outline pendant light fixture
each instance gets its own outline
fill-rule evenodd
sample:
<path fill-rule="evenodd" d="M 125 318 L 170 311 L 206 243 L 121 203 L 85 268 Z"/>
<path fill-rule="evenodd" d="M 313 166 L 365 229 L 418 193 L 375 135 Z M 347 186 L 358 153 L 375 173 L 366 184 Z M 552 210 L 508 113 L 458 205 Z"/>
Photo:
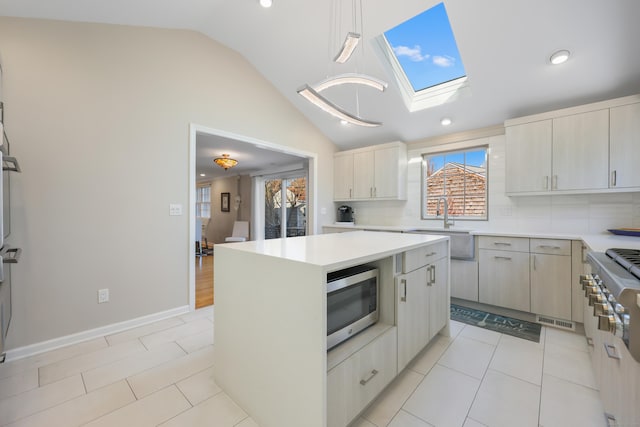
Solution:
<path fill-rule="evenodd" d="M 234 159 L 230 158 L 230 154 L 222 154 L 222 156 L 214 159 L 213 161 L 219 166 L 226 170 L 230 169 L 238 164 L 238 161 Z"/>

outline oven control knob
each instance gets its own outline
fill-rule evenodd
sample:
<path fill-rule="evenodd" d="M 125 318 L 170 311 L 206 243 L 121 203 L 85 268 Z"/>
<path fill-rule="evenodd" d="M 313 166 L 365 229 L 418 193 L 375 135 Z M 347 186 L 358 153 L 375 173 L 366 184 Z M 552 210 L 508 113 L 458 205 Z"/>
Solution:
<path fill-rule="evenodd" d="M 594 315 L 595 317 L 607 315 L 610 313 L 609 307 L 611 307 L 606 303 L 594 303 L 593 308 L 594 306 Z"/>
<path fill-rule="evenodd" d="M 607 331 L 613 333 L 615 333 L 616 329 L 616 321 L 615 316 L 611 314 L 612 315 L 602 315 L 598 317 L 598 329 L 600 330 Z"/>
<path fill-rule="evenodd" d="M 624 314 L 626 311 L 625 307 L 618 303 L 616 303 L 614 307 L 615 312 L 619 314 Z"/>
<path fill-rule="evenodd" d="M 595 286 L 595 282 L 593 280 L 589 279 L 584 279 L 586 280 L 581 280 L 582 290 L 584 291 L 587 285 L 588 286 Z"/>
<path fill-rule="evenodd" d="M 593 294 L 599 291 L 599 289 L 598 287 L 594 285 L 595 286 L 588 285 L 590 286 L 585 286 L 585 297 L 589 297 L 589 295 Z"/>
<path fill-rule="evenodd" d="M 589 280 L 593 279 L 591 278 L 593 277 L 589 274 L 585 274 L 587 275 L 580 275 L 580 281 Z"/>
<path fill-rule="evenodd" d="M 594 304 L 598 303 L 602 303 L 606 302 L 606 299 L 602 293 L 591 293 L 593 294 L 589 294 L 588 299 L 589 297 L 589 306 L 594 306 Z"/>

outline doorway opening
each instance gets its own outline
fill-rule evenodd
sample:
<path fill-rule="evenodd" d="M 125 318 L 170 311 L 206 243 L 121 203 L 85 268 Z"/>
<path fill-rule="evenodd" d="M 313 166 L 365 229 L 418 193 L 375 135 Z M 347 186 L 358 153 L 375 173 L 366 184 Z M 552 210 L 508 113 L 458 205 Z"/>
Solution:
<path fill-rule="evenodd" d="M 227 237 L 235 220 L 244 219 L 239 217 L 241 211 L 251 218 L 251 240 L 265 239 L 266 233 L 267 203 L 264 195 L 265 187 L 256 185 L 259 180 L 268 178 L 280 180 L 279 195 L 273 194 L 270 203 L 278 212 L 279 222 L 271 224 L 271 228 L 277 224 L 280 230 L 280 236 L 288 237 L 316 233 L 316 211 L 314 199 L 317 191 L 317 154 L 260 140 L 242 135 L 235 134 L 190 123 L 189 168 L 189 207 L 188 211 L 189 235 L 189 260 L 188 283 L 189 306 L 192 311 L 196 308 L 196 293 L 200 294 L 207 286 L 196 285 L 196 279 L 210 282 L 211 294 L 210 301 L 215 302 L 213 295 L 213 261 L 215 257 L 215 244 L 224 242 L 224 238 L 208 239 L 208 243 L 213 250 L 206 256 L 196 256 L 196 237 L 206 233 L 206 228 L 217 225 L 221 221 L 229 221 Z M 226 147 L 231 147 L 240 163 L 232 169 L 222 172 L 229 178 L 236 176 L 240 187 L 240 180 L 250 182 L 250 190 L 246 190 L 242 197 L 232 194 L 231 200 L 234 208 L 225 214 L 218 212 L 217 200 L 220 198 L 215 185 L 211 185 L 210 203 L 211 217 L 206 226 L 197 232 L 197 216 L 198 208 L 197 185 L 203 185 L 200 178 L 203 161 L 212 168 L 212 173 L 220 172 L 212 161 L 213 156 L 219 156 L 218 152 L 207 154 L 199 142 L 204 138 L 222 141 Z M 285 167 L 264 162 L 265 158 L 275 157 L 297 160 L 297 166 Z M 245 201 L 250 201 L 248 204 L 250 212 L 242 211 Z M 251 163 L 252 154 L 258 159 L 256 165 Z M 224 177 L 212 178 L 212 184 L 216 182 Z"/>

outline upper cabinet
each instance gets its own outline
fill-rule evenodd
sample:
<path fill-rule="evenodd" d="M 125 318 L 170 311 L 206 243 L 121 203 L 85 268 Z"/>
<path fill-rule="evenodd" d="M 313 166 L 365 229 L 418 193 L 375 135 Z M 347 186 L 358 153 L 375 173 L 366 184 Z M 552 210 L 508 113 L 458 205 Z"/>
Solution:
<path fill-rule="evenodd" d="M 640 191 L 640 177 L 634 170 L 634 160 L 640 156 L 640 95 L 612 100 L 505 121 L 506 149 L 506 195 L 571 194 L 617 191 Z"/>
<path fill-rule="evenodd" d="M 640 173 L 638 173 L 638 159 L 640 159 L 640 103 L 637 103 L 618 107 L 611 108 L 610 115 L 610 188 L 640 188 Z"/>
<path fill-rule="evenodd" d="M 347 151 L 339 152 L 334 155 L 334 201 L 362 200 L 406 200 L 407 164 L 407 155 L 406 144 L 399 142 L 385 144 Z"/>

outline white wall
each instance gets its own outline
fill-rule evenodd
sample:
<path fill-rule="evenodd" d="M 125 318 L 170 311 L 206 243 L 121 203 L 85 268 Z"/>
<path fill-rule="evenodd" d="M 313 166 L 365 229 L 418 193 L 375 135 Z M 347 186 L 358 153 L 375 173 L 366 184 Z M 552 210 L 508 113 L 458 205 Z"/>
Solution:
<path fill-rule="evenodd" d="M 490 132 L 494 135 L 455 141 L 456 137 L 447 137 L 408 144 L 409 171 L 408 176 L 408 200 L 404 202 L 362 202 L 350 203 L 356 210 L 356 220 L 358 224 L 393 225 L 402 225 L 432 227 L 442 227 L 442 220 L 421 220 L 420 204 L 421 166 L 419 160 L 423 152 L 433 150 L 443 151 L 481 145 L 489 145 L 489 221 L 456 221 L 454 228 L 516 232 L 520 231 L 545 232 L 574 235 L 603 233 L 610 228 L 629 227 L 640 228 L 640 193 L 593 194 L 589 195 L 510 197 L 505 196 L 505 137 L 493 128 Z M 488 133 L 484 129 L 477 133 Z"/>
<path fill-rule="evenodd" d="M 9 18 L 0 18 L 0 52 L 3 59 L 6 130 L 24 172 L 12 180 L 13 243 L 25 249 L 20 263 L 13 269 L 13 318 L 7 341 L 10 349 L 178 307 L 188 304 L 188 251 L 194 249 L 188 235 L 189 127 L 192 123 L 318 154 L 318 181 L 317 208 L 332 207 L 332 155 L 336 147 L 322 135 L 240 55 L 198 33 L 189 31 Z M 110 288 L 111 303 L 97 305 L 97 289 Z M 169 216 L 169 203 L 183 204 L 183 216 Z"/>

